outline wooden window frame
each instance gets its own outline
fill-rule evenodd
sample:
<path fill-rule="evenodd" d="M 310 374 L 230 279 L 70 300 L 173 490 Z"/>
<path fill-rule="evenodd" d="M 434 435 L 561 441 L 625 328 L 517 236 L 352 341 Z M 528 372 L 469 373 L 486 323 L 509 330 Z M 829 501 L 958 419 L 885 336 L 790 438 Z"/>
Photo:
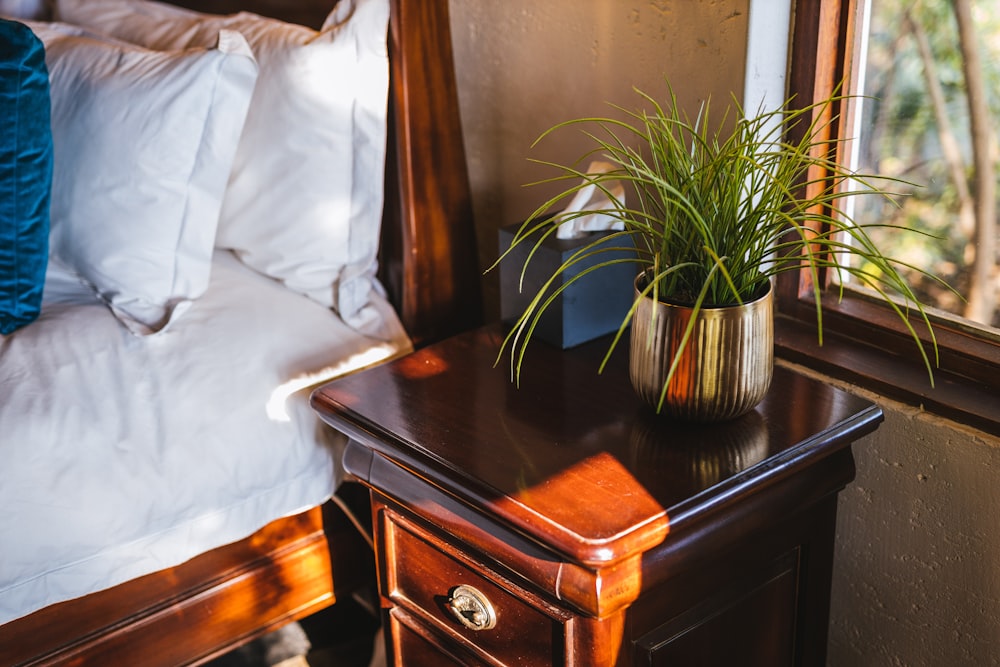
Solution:
<path fill-rule="evenodd" d="M 807 271 L 782 274 L 777 282 L 776 351 L 780 357 L 944 417 L 1000 436 L 1000 336 L 942 318 L 934 323 L 941 363 L 934 373 L 935 387 L 931 387 L 928 374 L 914 342 L 889 307 L 850 293 L 840 300 L 837 289 L 823 290 L 823 346 L 818 345 L 815 300 Z M 851 80 L 851 66 L 861 0 L 794 0 L 788 83 L 793 103 L 804 105 L 828 98 L 839 83 Z M 843 132 L 850 121 L 842 116 L 834 132 Z M 838 143 L 842 155 L 846 145 Z"/>

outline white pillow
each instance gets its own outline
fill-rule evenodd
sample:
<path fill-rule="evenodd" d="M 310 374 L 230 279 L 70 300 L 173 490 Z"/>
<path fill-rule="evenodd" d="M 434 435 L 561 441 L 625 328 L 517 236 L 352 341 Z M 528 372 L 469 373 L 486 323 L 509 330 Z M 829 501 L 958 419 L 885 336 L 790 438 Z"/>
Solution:
<path fill-rule="evenodd" d="M 73 26 L 28 22 L 44 44 L 50 77 L 54 155 L 50 253 L 89 282 L 128 328 L 139 335 L 160 330 L 178 317 L 207 287 L 222 198 L 257 76 L 257 66 L 243 37 L 235 32 L 218 32 L 209 49 L 158 52 L 99 37 Z"/>
<path fill-rule="evenodd" d="M 387 0 L 340 0 L 320 31 L 247 13 L 223 16 L 205 14 L 149 0 L 55 0 L 56 17 L 158 50 L 209 45 L 220 29 L 238 30 L 247 38 L 259 63 L 260 75 L 224 201 L 217 246 L 234 250 L 246 264 L 335 310 L 346 322 L 363 331 L 378 320 L 368 298 L 378 286 L 375 277 L 383 194 L 388 63 L 386 39 L 389 12 Z"/>

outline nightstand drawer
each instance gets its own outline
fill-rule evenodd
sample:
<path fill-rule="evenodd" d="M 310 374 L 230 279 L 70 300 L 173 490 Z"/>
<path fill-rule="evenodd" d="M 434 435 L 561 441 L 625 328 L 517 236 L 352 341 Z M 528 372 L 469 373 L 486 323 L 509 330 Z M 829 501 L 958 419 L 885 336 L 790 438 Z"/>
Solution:
<path fill-rule="evenodd" d="M 429 627 L 454 639 L 485 660 L 503 665 L 563 664 L 565 625 L 572 616 L 506 581 L 497 574 L 474 562 L 472 558 L 392 511 L 387 509 L 381 512 L 385 550 L 383 592 L 392 602 Z"/>
<path fill-rule="evenodd" d="M 388 614 L 391 635 L 393 639 L 395 658 L 394 664 L 403 667 L 491 667 L 492 661 L 478 660 L 467 655 L 458 658 L 451 654 L 455 647 L 446 648 L 443 643 L 427 630 L 423 630 L 419 623 L 396 607 Z"/>

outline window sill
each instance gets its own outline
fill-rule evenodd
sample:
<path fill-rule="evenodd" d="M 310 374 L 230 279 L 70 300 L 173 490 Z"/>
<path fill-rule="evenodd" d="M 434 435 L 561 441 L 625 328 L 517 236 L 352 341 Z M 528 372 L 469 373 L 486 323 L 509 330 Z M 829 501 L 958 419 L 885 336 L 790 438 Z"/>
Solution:
<path fill-rule="evenodd" d="M 918 357 L 911 358 L 835 332 L 825 328 L 823 346 L 818 345 L 815 327 L 780 313 L 775 319 L 775 353 L 780 357 L 843 381 L 858 385 L 885 396 L 1000 437 L 1000 398 L 994 388 L 944 369 L 935 369 L 935 387 L 930 386 L 926 369 Z"/>

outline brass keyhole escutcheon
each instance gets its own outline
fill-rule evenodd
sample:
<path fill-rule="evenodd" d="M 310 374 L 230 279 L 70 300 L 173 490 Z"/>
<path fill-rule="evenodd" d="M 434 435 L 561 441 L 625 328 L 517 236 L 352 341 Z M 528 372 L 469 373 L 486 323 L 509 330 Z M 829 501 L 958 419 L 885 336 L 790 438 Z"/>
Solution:
<path fill-rule="evenodd" d="M 480 590 L 468 585 L 460 585 L 452 589 L 448 603 L 448 609 L 452 614 L 464 627 L 476 631 L 492 629 L 496 624 L 497 620 L 495 611 L 489 599 Z"/>

